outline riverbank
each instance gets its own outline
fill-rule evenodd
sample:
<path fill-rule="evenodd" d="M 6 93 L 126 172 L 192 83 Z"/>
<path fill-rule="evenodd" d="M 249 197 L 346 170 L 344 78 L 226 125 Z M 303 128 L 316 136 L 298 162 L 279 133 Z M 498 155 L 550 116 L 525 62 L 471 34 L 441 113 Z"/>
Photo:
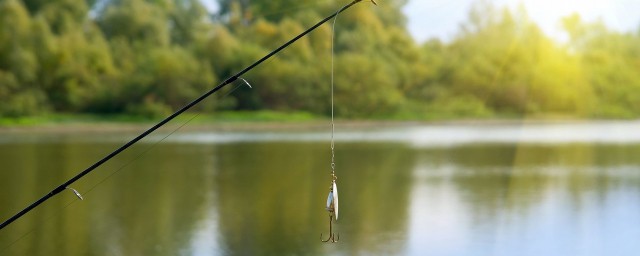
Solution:
<path fill-rule="evenodd" d="M 292 112 L 256 111 L 254 112 L 223 112 L 212 114 L 197 114 L 189 113 L 178 117 L 167 124 L 161 129 L 189 131 L 305 131 L 326 129 L 329 124 L 329 118 L 302 112 Z M 0 118 L 0 133 L 79 133 L 130 132 L 138 132 L 148 129 L 161 120 L 164 117 L 150 118 L 122 115 L 74 115 L 56 114 L 44 116 L 21 118 Z M 336 126 L 347 129 L 360 129 L 428 125 L 508 125 L 554 123 L 572 123 L 591 122 L 599 120 L 587 120 L 556 116 L 516 118 L 460 119 L 416 120 L 392 119 L 375 119 L 371 120 L 337 119 Z"/>
<path fill-rule="evenodd" d="M 213 114 L 186 114 L 175 118 L 160 129 L 179 129 L 183 131 L 268 131 L 283 130 L 287 131 L 312 130 L 326 129 L 330 121 L 327 117 L 316 116 L 303 112 L 293 112 L 289 113 L 268 111 L 257 111 L 253 112 L 224 112 Z M 137 132 L 145 130 L 159 122 L 165 117 L 150 118 L 122 115 L 66 115 L 56 114 L 47 116 L 19 118 L 0 118 L 0 133 L 32 133 L 36 132 L 57 133 L 68 133 Z M 352 120 L 336 119 L 338 125 L 347 128 L 387 127 L 412 125 L 420 122 L 405 120 Z"/>

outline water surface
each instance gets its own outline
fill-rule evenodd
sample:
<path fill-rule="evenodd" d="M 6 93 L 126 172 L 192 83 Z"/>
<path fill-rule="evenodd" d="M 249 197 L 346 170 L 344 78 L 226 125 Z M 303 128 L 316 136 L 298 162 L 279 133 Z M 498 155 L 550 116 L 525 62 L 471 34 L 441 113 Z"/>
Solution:
<path fill-rule="evenodd" d="M 640 122 L 594 122 L 589 123 L 540 124 L 442 125 L 365 129 L 337 128 L 336 159 L 341 211 L 336 228 L 341 237 L 338 244 L 320 244 L 320 233 L 328 233 L 327 216 L 324 205 L 329 185 L 329 134 L 325 132 L 179 132 L 156 144 L 165 134 L 158 134 L 133 147 L 73 185 L 86 199 L 80 202 L 69 190 L 55 197 L 0 232 L 0 255 L 264 255 L 319 254 L 356 255 L 360 254 L 427 255 L 636 255 L 640 248 L 640 156 Z M 134 136 L 122 133 L 96 134 L 22 134 L 0 134 L 0 218 L 5 219 L 65 181 Z"/>

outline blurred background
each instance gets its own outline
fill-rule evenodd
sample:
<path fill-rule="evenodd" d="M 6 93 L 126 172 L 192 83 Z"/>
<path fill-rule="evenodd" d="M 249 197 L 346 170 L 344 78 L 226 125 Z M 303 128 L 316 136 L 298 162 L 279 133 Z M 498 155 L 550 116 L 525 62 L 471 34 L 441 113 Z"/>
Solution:
<path fill-rule="evenodd" d="M 640 1 L 424 0 L 377 0 L 378 7 L 365 1 L 338 15 L 332 56 L 332 30 L 329 22 L 245 75 L 252 89 L 237 81 L 72 185 L 86 198 L 82 202 L 66 190 L 0 232 L 0 255 L 581 255 L 636 255 L 640 248 L 640 159 L 640 32 Z M 157 122 L 349 2 L 334 0 L 0 0 L 0 220 L 6 219 Z M 320 233 L 328 233 L 327 212 L 323 210 L 330 180 L 331 59 L 335 60 L 336 161 L 341 212 L 335 227 L 340 234 L 339 244 L 321 244 Z"/>
<path fill-rule="evenodd" d="M 640 113 L 640 62 L 640 18 L 632 12 L 639 6 L 628 1 L 581 1 L 575 4 L 553 1 L 412 1 L 390 0 L 381 2 L 379 7 L 365 3 L 340 16 L 336 27 L 335 50 L 336 112 L 340 117 L 424 120 L 462 118 L 547 117 L 594 118 L 636 118 Z M 142 116 L 162 116 L 183 105 L 334 11 L 346 1 L 268 1 L 130 0 L 52 1 L 2 0 L 0 14 L 0 113 L 5 119 L 55 113 L 124 114 Z M 221 100 L 212 99 L 198 106 L 199 111 L 269 110 L 283 112 L 302 112 L 321 117 L 329 113 L 328 97 L 331 67 L 331 26 L 320 28 L 268 62 L 246 75 L 245 79 L 255 84 L 254 91 L 241 90 Z"/>

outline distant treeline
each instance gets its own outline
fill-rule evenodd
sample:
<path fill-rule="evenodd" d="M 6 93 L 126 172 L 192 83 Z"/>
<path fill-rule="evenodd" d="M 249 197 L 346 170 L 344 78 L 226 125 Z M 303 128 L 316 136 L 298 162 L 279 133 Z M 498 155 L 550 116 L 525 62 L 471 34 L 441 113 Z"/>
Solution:
<path fill-rule="evenodd" d="M 53 112 L 149 115 L 161 115 L 178 108 L 333 12 L 349 1 L 285 0 L 218 0 L 219 7 L 216 13 L 210 13 L 196 0 L 0 0 L 0 117 L 19 117 Z M 640 116 L 640 32 L 624 33 L 613 31 L 600 22 L 584 22 L 577 14 L 558 21 L 568 36 L 567 43 L 559 43 L 543 33 L 522 7 L 514 10 L 498 8 L 485 3 L 475 5 L 454 39 L 446 43 L 435 39 L 422 44 L 416 43 L 406 31 L 406 19 L 400 10 L 407 0 L 385 0 L 377 7 L 364 2 L 338 16 L 335 41 L 335 60 L 336 112 L 340 117 L 425 119 L 430 118 L 558 115 L 591 118 L 635 118 Z M 238 90 L 227 97 L 214 96 L 198 106 L 198 111 L 247 110 L 304 111 L 321 115 L 328 115 L 331 74 L 331 24 L 328 23 L 245 76 L 254 88 Z"/>

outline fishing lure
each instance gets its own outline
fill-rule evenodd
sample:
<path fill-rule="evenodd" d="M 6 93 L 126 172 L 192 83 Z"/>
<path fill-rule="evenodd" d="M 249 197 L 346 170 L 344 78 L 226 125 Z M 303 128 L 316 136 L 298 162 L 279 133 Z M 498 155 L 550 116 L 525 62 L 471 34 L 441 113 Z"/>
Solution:
<path fill-rule="evenodd" d="M 332 226 L 333 220 L 337 221 L 339 212 L 338 195 L 337 185 L 335 176 L 331 183 L 330 190 L 327 200 L 326 209 L 329 213 L 329 237 L 325 240 L 322 239 L 322 233 L 321 236 L 321 242 L 327 242 L 331 241 L 333 243 L 339 241 L 339 234 L 333 233 Z"/>
<path fill-rule="evenodd" d="M 332 181 L 332 185 L 327 199 L 327 203 L 326 210 L 330 212 L 335 213 L 335 218 L 337 221 L 338 217 L 338 194 L 337 185 L 335 181 L 336 180 Z"/>

